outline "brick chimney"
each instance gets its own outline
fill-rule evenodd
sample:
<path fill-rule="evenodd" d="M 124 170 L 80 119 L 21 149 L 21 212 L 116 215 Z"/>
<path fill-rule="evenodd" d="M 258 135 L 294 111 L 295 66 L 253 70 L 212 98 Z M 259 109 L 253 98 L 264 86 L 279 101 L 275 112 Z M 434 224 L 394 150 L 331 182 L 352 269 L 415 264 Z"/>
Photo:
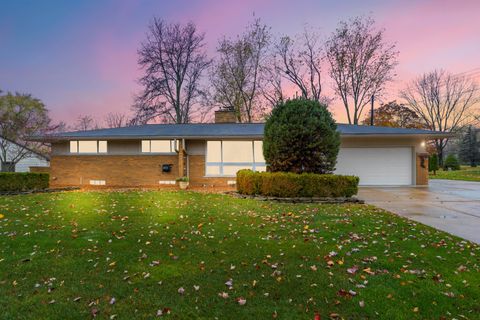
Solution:
<path fill-rule="evenodd" d="M 234 110 L 226 109 L 223 109 L 215 111 L 215 123 L 236 123 L 237 121 L 236 115 Z"/>

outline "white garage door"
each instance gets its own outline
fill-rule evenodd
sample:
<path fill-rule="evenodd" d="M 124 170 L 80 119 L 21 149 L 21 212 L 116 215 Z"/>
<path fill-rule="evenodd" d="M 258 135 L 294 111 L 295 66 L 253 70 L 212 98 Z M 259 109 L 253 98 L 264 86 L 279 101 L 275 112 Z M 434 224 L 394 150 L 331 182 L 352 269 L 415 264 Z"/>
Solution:
<path fill-rule="evenodd" d="M 335 173 L 340 174 L 357 175 L 360 179 L 360 185 L 411 185 L 413 176 L 412 165 L 412 149 L 408 147 L 400 147 L 396 148 L 341 148 L 337 160 L 337 164 Z"/>

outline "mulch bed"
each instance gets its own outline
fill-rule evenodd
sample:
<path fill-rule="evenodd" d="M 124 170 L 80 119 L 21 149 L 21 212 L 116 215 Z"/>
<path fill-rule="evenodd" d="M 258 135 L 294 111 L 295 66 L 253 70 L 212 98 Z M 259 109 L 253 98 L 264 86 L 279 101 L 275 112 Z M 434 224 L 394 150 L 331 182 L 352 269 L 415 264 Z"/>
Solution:
<path fill-rule="evenodd" d="M 352 203 L 363 204 L 364 201 L 355 197 L 340 197 L 336 198 L 330 197 L 297 197 L 291 198 L 275 197 L 259 196 L 239 194 L 238 192 L 226 192 L 226 193 L 238 198 L 251 199 L 262 201 L 272 201 L 286 203 L 312 203 L 333 204 Z"/>

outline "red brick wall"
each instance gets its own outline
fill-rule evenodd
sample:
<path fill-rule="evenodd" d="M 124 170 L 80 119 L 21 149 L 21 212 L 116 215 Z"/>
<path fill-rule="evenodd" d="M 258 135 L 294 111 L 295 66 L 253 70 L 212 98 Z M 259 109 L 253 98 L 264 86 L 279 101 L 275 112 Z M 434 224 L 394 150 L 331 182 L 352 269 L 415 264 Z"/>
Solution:
<path fill-rule="evenodd" d="M 227 186 L 227 181 L 236 180 L 236 177 L 205 177 L 205 155 L 189 155 L 189 171 L 190 181 L 192 185 L 196 185 L 219 186 Z"/>
<path fill-rule="evenodd" d="M 51 159 L 50 185 L 54 187 L 67 186 L 90 186 L 90 180 L 106 180 L 106 186 L 124 187 L 159 186 L 159 180 L 175 180 L 178 176 L 178 155 L 136 155 L 120 156 L 106 155 L 92 156 L 88 156 L 53 156 Z M 161 168 L 162 164 L 173 164 L 172 169 L 170 173 L 163 173 Z"/>
<path fill-rule="evenodd" d="M 106 187 L 149 187 L 170 186 L 168 185 L 160 185 L 158 180 L 174 180 L 179 177 L 178 162 L 179 158 L 178 155 L 132 155 L 123 156 L 105 155 L 89 156 L 52 156 L 50 167 L 50 185 L 53 187 L 76 186 L 85 187 L 97 187 L 90 185 L 90 180 L 106 180 Z M 227 181 L 235 180 L 235 177 L 204 177 L 205 173 L 205 156 L 201 155 L 189 155 L 189 163 L 190 185 L 195 186 L 222 187 L 227 186 Z M 162 173 L 161 164 L 174 164 L 170 173 Z"/>

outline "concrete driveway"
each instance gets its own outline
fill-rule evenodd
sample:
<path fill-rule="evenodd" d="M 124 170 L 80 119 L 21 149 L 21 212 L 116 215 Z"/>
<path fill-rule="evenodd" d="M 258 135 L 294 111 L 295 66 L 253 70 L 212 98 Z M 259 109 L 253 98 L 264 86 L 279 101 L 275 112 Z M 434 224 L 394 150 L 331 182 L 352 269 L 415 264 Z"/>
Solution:
<path fill-rule="evenodd" d="M 361 187 L 359 191 L 358 197 L 364 200 L 368 203 L 395 213 L 408 218 L 447 232 L 463 238 L 480 244 L 480 182 L 455 181 L 451 180 L 430 180 L 429 187 Z"/>

